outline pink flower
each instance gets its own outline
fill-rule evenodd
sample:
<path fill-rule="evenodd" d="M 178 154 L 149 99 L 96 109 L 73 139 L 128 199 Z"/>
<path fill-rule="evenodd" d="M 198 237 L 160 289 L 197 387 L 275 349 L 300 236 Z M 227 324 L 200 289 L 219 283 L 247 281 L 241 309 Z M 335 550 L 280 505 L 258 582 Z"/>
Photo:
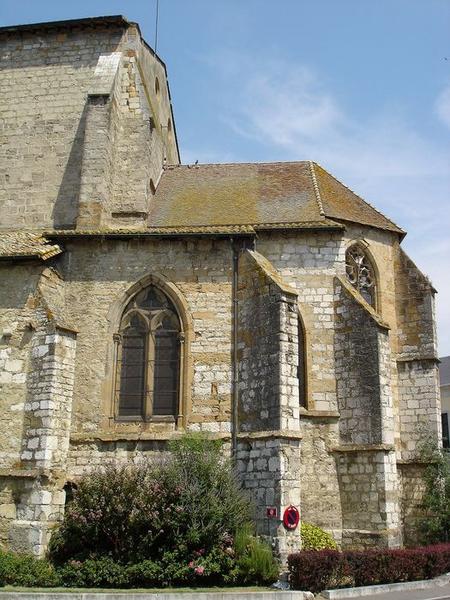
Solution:
<path fill-rule="evenodd" d="M 198 575 L 203 575 L 204 571 L 204 567 L 202 566 L 197 566 L 195 569 L 195 573 Z"/>
<path fill-rule="evenodd" d="M 188 566 L 191 568 L 194 568 L 194 561 L 191 561 Z"/>

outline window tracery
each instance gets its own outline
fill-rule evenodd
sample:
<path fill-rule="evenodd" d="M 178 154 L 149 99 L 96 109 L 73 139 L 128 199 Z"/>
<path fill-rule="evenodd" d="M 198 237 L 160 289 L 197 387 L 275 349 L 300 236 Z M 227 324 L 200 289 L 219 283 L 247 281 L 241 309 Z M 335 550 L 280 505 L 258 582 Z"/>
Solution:
<path fill-rule="evenodd" d="M 349 281 L 352 285 L 372 307 L 376 308 L 376 278 L 374 268 L 369 258 L 359 244 L 355 244 L 346 250 L 346 274 Z"/>
<path fill-rule="evenodd" d="M 180 320 L 172 301 L 159 289 L 152 285 L 138 293 L 129 301 L 122 315 L 119 332 L 115 390 L 116 414 L 118 418 L 149 421 L 154 417 L 177 416 L 179 407 L 179 393 L 181 346 L 182 337 Z"/>

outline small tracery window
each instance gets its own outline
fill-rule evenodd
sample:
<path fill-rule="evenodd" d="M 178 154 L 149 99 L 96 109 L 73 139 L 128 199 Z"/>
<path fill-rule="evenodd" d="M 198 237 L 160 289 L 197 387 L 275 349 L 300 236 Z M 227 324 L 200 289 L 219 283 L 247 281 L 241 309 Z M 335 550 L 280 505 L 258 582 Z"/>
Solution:
<path fill-rule="evenodd" d="M 375 308 L 376 306 L 376 279 L 373 266 L 367 255 L 358 243 L 350 247 L 346 253 L 346 271 L 347 277 L 350 282 L 359 292 L 368 303 Z"/>
<path fill-rule="evenodd" d="M 155 416 L 178 416 L 179 397 L 181 328 L 179 318 L 173 304 L 162 291 L 154 286 L 149 286 L 137 294 L 130 300 L 123 313 L 120 326 L 115 389 L 116 401 L 116 413 L 119 418 L 142 420 L 149 421 Z"/>

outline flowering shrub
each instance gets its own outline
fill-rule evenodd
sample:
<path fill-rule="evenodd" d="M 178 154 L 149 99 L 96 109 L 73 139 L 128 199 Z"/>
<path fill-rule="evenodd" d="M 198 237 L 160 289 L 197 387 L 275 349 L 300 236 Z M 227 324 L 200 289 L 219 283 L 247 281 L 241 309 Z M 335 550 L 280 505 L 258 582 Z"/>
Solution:
<path fill-rule="evenodd" d="M 441 545 L 404 549 L 388 549 L 340 552 L 331 550 L 315 551 L 304 551 L 290 555 L 288 559 L 291 587 L 297 589 L 308 590 L 317 593 L 328 588 L 353 585 L 358 586 L 429 579 L 450 571 L 450 543 Z"/>
<path fill-rule="evenodd" d="M 241 490 L 228 461 L 223 458 L 219 443 L 198 435 L 188 435 L 171 444 L 171 457 L 157 465 L 144 462 L 137 465 L 111 466 L 87 476 L 81 481 L 66 511 L 63 523 L 50 540 L 49 555 L 62 575 L 63 585 L 117 587 L 250 583 L 270 583 L 277 579 L 278 569 L 270 548 L 249 533 L 247 525 L 251 517 L 251 505 Z M 241 537 L 243 531 L 246 543 L 240 548 L 235 547 L 236 536 Z"/>
<path fill-rule="evenodd" d="M 50 557 L 57 564 L 73 559 L 82 561 L 91 558 L 107 556 L 119 562 L 128 563 L 159 559 L 167 552 L 177 548 L 178 560 L 190 560 L 192 553 L 201 548 L 208 552 L 217 547 L 222 547 L 226 535 L 232 534 L 250 518 L 250 504 L 241 491 L 230 466 L 223 458 L 217 443 L 192 435 L 173 444 L 171 458 L 159 465 L 144 463 L 137 465 L 111 466 L 87 476 L 80 482 L 72 502 L 68 505 L 62 526 L 53 534 L 50 545 Z"/>
<path fill-rule="evenodd" d="M 310 550 L 337 549 L 337 545 L 332 536 L 319 527 L 309 523 L 301 521 L 301 527 L 302 549 L 305 550 Z"/>

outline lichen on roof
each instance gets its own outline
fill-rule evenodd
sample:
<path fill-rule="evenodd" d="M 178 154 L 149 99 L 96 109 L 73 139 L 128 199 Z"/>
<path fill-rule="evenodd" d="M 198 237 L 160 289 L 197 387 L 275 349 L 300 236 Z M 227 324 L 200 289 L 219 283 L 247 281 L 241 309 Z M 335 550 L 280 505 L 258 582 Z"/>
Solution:
<path fill-rule="evenodd" d="M 38 233 L 23 231 L 2 231 L 0 235 L 0 258 L 6 259 L 9 258 L 39 258 L 44 261 L 62 252 L 61 248 L 56 244 L 51 244 L 48 240 Z"/>
<path fill-rule="evenodd" d="M 187 166 L 180 165 L 165 168 L 154 197 L 149 217 L 149 228 L 248 225 L 257 229 L 267 228 L 282 229 L 309 223 L 311 227 L 329 227 L 339 225 L 333 220 L 354 222 L 402 234 L 403 230 L 368 203 L 318 165 L 309 161 L 296 162 L 211 164 Z"/>

